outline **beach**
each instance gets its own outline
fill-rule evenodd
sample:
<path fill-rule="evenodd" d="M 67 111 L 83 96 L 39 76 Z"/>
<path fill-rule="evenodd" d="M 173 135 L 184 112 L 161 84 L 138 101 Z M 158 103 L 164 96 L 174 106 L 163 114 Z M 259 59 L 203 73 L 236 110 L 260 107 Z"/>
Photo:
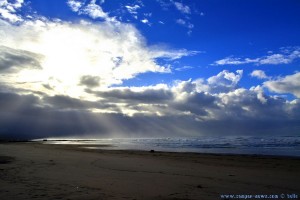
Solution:
<path fill-rule="evenodd" d="M 74 145 L 47 145 L 35 142 L 0 143 L 0 200 L 55 199 L 63 199 L 78 200 L 82 199 L 109 200 L 119 199 L 140 200 L 199 200 L 232 199 L 227 196 L 220 195 L 235 195 L 240 198 L 250 194 L 253 200 L 256 195 L 268 195 L 269 199 L 275 199 L 276 195 L 281 199 L 300 199 L 300 189 L 300 159 L 293 157 L 246 155 L 235 155 L 188 153 L 159 152 L 120 150 L 102 150 L 84 149 Z"/>

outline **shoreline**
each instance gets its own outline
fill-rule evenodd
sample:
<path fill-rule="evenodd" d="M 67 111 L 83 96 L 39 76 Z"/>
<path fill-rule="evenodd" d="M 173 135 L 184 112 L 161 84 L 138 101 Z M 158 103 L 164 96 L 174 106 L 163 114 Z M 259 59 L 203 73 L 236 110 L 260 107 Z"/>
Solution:
<path fill-rule="evenodd" d="M 110 148 L 113 147 L 117 147 L 112 144 L 95 144 L 97 145 L 91 144 L 61 144 L 43 143 L 46 141 L 26 141 L 20 140 L 22 141 L 0 141 L 0 145 L 3 144 L 29 144 L 44 145 L 53 146 L 57 148 L 68 149 L 74 149 L 72 150 L 81 149 L 82 151 L 86 150 L 95 151 L 95 152 L 99 151 L 116 152 L 120 151 L 121 152 L 148 152 L 155 151 L 153 152 L 158 153 L 191 154 L 201 155 L 222 156 L 237 156 L 248 157 L 277 158 L 281 158 L 300 159 L 300 155 L 276 155 L 270 154 L 248 153 L 215 153 L 207 152 L 185 151 L 180 151 L 156 150 L 154 147 L 153 149 L 149 148 L 149 150 L 141 149 L 126 149 Z M 70 141 L 68 140 L 54 140 L 57 141 Z M 94 141 L 92 140 L 83 140 L 86 141 Z M 82 141 L 80 140 L 73 140 L 76 141 Z"/>
<path fill-rule="evenodd" d="M 123 150 L 93 150 L 78 148 L 72 145 L 46 145 L 33 142 L 27 143 L 17 142 L 19 143 L 0 143 L 0 191 L 1 199 L 71 199 L 135 199 L 172 200 L 221 199 L 220 194 L 296 194 L 300 191 L 299 180 L 300 159 L 296 157 L 244 155 L 231 155 L 198 153 L 158 152 Z"/>

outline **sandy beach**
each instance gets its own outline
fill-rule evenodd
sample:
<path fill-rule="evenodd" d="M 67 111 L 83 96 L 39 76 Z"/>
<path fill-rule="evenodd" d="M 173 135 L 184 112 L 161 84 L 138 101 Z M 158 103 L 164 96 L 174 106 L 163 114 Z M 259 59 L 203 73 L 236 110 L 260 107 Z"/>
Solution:
<path fill-rule="evenodd" d="M 109 200 L 119 199 L 142 200 L 181 200 L 185 199 L 194 200 L 204 199 L 202 200 L 231 199 L 227 197 L 223 198 L 219 195 L 231 194 L 236 195 L 277 195 L 283 199 L 290 197 L 299 198 L 300 190 L 300 158 L 260 156 L 217 155 L 209 154 L 152 152 L 130 151 L 92 150 L 82 149 L 75 146 L 55 145 L 45 145 L 37 143 L 1 143 L 0 148 L 0 200 L 49 199 L 63 199 L 78 200 L 82 199 Z"/>

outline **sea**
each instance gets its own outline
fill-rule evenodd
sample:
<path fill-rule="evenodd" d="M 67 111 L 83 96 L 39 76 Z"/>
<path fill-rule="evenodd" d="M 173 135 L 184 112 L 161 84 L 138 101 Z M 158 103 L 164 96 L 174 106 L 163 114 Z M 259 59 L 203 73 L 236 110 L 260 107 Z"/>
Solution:
<path fill-rule="evenodd" d="M 116 138 L 94 139 L 52 139 L 42 140 L 41 142 L 45 144 L 79 145 L 80 148 L 117 150 L 136 150 L 149 151 L 180 152 L 207 153 L 228 154 L 238 154 L 261 155 L 287 156 L 296 157 L 300 157 L 300 136 L 278 136 L 274 137 L 242 136 L 229 136 L 225 137 L 208 137 L 186 138 Z"/>

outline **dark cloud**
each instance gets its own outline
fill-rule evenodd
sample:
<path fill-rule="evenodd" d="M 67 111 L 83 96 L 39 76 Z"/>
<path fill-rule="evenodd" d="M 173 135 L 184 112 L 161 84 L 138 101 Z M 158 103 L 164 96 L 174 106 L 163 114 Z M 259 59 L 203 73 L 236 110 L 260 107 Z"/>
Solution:
<path fill-rule="evenodd" d="M 46 96 L 43 98 L 44 102 L 51 106 L 52 107 L 60 109 L 80 109 L 86 108 L 86 105 L 81 100 L 69 97 L 70 96 L 56 95 L 54 96 Z"/>
<path fill-rule="evenodd" d="M 94 92 L 90 90 L 87 92 L 93 93 L 100 97 L 102 97 L 106 99 L 109 99 L 115 102 L 131 102 L 138 103 L 136 102 L 145 103 L 163 103 L 173 98 L 173 94 L 171 91 L 164 89 L 141 89 L 141 91 L 133 91 L 132 89 L 126 88 L 122 88 L 120 89 L 111 89 L 107 91 L 102 91 Z"/>
<path fill-rule="evenodd" d="M 216 102 L 217 98 L 207 93 L 202 92 L 198 93 L 196 92 L 189 95 L 186 99 L 179 101 L 174 101 L 169 105 L 174 108 L 173 109 L 183 112 L 188 112 L 193 114 L 199 117 L 202 116 L 207 116 L 208 114 L 207 110 L 216 109 L 218 109 Z"/>
<path fill-rule="evenodd" d="M 178 100 L 176 90 L 170 91 L 165 91 L 149 89 L 149 92 L 145 91 L 133 92 L 122 93 L 114 91 L 108 95 L 104 93 L 102 98 L 107 95 L 108 100 L 92 102 L 64 96 L 45 96 L 41 98 L 33 95 L 21 95 L 10 93 L 0 93 L 0 138 L 19 139 L 29 139 L 49 137 L 65 137 L 69 136 L 78 137 L 127 137 L 131 136 L 138 137 L 158 137 L 216 135 L 238 135 L 297 134 L 300 130 L 300 104 L 297 100 L 293 102 L 288 102 L 283 99 L 268 96 L 264 96 L 265 101 L 261 101 L 256 90 L 239 89 L 225 94 L 213 95 L 208 93 L 191 91 L 186 93 L 187 97 Z M 148 96 L 151 100 L 147 102 L 162 102 L 166 104 L 153 105 L 151 113 L 145 114 L 138 112 L 131 116 L 123 115 L 121 105 L 107 103 L 118 97 L 122 97 L 126 103 L 125 107 L 140 110 L 149 109 L 151 103 L 147 106 L 137 103 Z M 106 109 L 115 110 L 115 113 L 100 113 L 92 112 L 93 109 Z M 155 115 L 156 111 L 160 111 L 162 116 Z M 159 94 L 167 94 L 163 99 Z"/>
<path fill-rule="evenodd" d="M 40 60 L 41 62 L 42 56 L 28 51 L 27 51 L 10 48 L 5 46 L 0 46 L 0 73 L 6 72 L 7 73 L 13 72 L 19 69 L 26 68 L 41 69 Z"/>
<path fill-rule="evenodd" d="M 1 86 L 2 90 L 0 94 L 0 138 L 8 138 L 29 139 L 49 137 L 64 137 L 68 136 L 81 137 L 127 137 L 131 136 L 138 137 L 158 137 L 216 135 L 275 135 L 291 135 L 300 133 L 300 103 L 299 98 L 291 101 L 279 97 L 267 95 L 263 92 L 263 87 L 259 86 L 248 89 L 236 87 L 242 73 L 235 74 L 224 71 L 208 81 L 201 80 L 191 81 L 180 81 L 171 86 L 162 85 L 136 88 L 112 88 L 102 91 L 86 89 L 89 95 L 96 95 L 93 101 L 62 95 L 49 96 L 45 93 L 26 95 L 21 95 L 22 92 L 28 94 L 28 91 L 12 90 L 8 92 L 3 92 L 8 90 Z M 212 87 L 220 85 L 226 87 L 226 91 L 210 93 Z M 286 76 L 283 80 L 287 80 Z"/>
<path fill-rule="evenodd" d="M 94 76 L 84 75 L 86 76 L 82 76 L 80 80 L 80 83 L 78 84 L 83 85 L 89 87 L 98 87 L 100 84 L 100 79 L 101 81 L 100 77 L 96 76 Z"/>
<path fill-rule="evenodd" d="M 47 105 L 54 109 L 63 109 L 61 110 L 70 109 L 80 110 L 93 109 L 107 109 L 115 111 L 120 112 L 120 111 L 115 104 L 112 104 L 107 101 L 100 100 L 96 101 L 90 101 L 78 99 L 63 95 L 47 96 L 47 95 L 43 97 L 43 102 Z"/>
<path fill-rule="evenodd" d="M 101 117 L 95 114 L 86 111 L 68 110 L 67 111 L 54 109 L 48 106 L 42 106 L 41 101 L 38 97 L 31 95 L 20 95 L 8 93 L 0 93 L 0 101 L 1 99 L 0 108 L 0 119 L 1 123 L 0 128 L 0 139 L 30 139 L 47 137 L 70 136 L 74 136 L 78 135 L 82 136 L 86 134 L 94 134 L 96 133 L 102 136 L 108 133 L 108 127 L 103 124 L 106 124 L 105 119 L 101 119 Z"/>

